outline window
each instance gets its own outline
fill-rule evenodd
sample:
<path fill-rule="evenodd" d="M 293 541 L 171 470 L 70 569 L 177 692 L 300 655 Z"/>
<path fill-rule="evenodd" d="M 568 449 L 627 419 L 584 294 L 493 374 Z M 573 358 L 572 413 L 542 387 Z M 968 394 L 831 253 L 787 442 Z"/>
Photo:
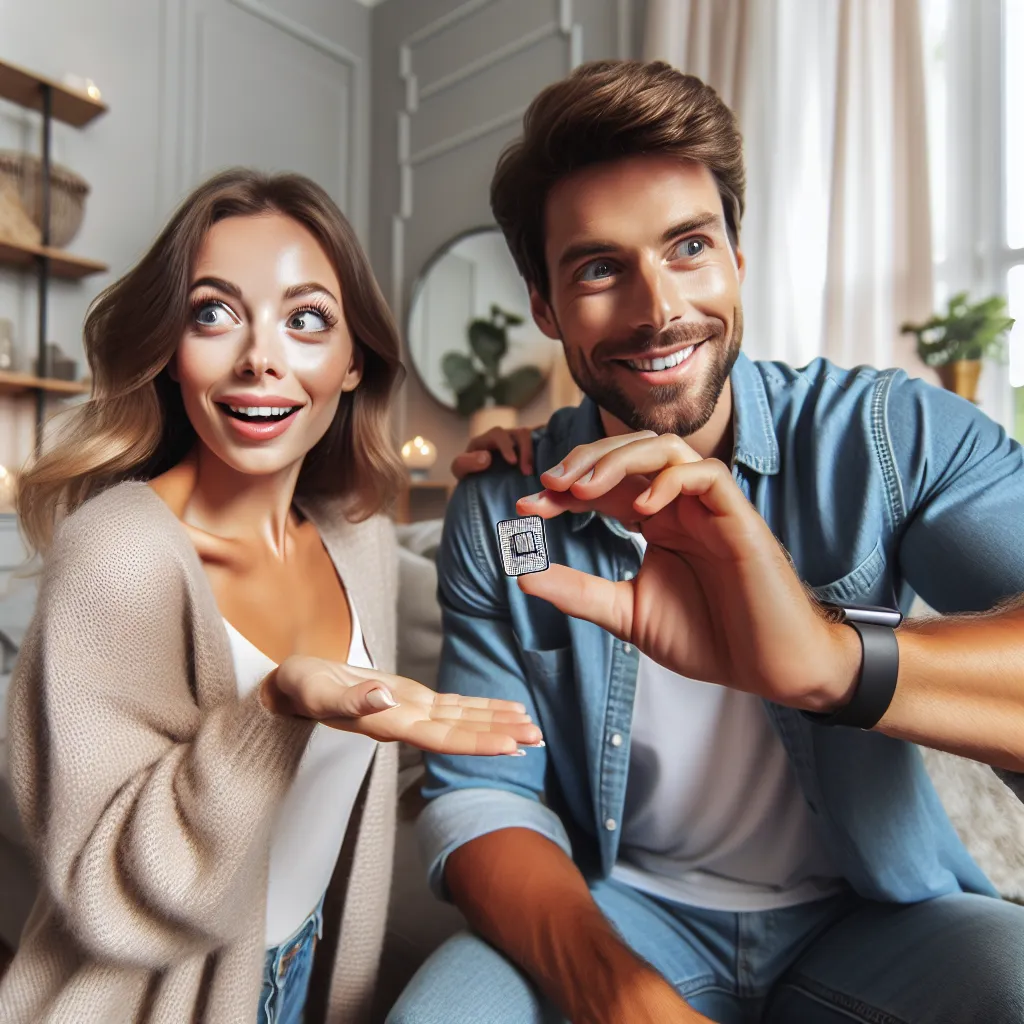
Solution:
<path fill-rule="evenodd" d="M 1011 315 L 1018 321 L 1010 337 L 1008 365 L 987 364 L 982 377 L 981 408 L 1024 441 L 1024 60 L 1024 0 L 920 0 L 924 41 L 933 224 L 933 261 L 937 307 L 956 291 L 966 290 L 979 297 L 994 292 L 1008 296 Z"/>

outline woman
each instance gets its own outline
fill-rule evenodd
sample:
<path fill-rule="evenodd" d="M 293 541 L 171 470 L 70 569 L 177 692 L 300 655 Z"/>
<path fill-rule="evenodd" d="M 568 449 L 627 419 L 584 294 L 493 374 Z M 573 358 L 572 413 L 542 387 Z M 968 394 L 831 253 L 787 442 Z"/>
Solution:
<path fill-rule="evenodd" d="M 42 889 L 0 993 L 0 1018 L 6 1022 L 300 1021 L 323 917 L 336 963 L 324 997 L 330 1020 L 350 1020 L 365 1010 L 374 985 L 390 877 L 395 765 L 395 739 L 432 750 L 481 755 L 521 754 L 541 738 L 520 705 L 438 695 L 393 674 L 396 555 L 382 508 L 400 479 L 387 432 L 388 403 L 400 371 L 397 333 L 351 227 L 324 192 L 305 178 L 234 171 L 213 178 L 188 199 L 137 266 L 96 300 L 84 327 L 95 392 L 58 441 L 24 476 L 18 503 L 26 536 L 47 554 L 38 607 L 10 689 L 11 773 L 22 816 L 42 864 Z"/>

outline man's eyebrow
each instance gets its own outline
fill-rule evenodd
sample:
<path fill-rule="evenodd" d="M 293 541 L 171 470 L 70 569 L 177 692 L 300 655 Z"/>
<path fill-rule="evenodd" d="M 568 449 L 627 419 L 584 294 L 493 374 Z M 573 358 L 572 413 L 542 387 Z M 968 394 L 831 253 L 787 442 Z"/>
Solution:
<path fill-rule="evenodd" d="M 570 245 L 563 251 L 558 261 L 558 267 L 562 268 L 581 259 L 607 254 L 616 250 L 619 246 L 613 242 L 597 239 L 587 239 Z M 683 235 L 699 230 L 722 225 L 722 215 L 711 212 L 705 212 L 693 216 L 677 223 L 663 233 L 660 240 L 661 244 L 665 244 Z"/>

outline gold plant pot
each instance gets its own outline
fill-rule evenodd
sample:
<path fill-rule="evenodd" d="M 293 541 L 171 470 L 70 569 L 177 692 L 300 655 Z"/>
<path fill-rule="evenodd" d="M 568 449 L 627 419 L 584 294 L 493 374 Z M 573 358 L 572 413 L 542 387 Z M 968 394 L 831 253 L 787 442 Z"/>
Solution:
<path fill-rule="evenodd" d="M 955 360 L 936 368 L 943 387 L 976 404 L 977 388 L 982 364 L 980 360 Z"/>

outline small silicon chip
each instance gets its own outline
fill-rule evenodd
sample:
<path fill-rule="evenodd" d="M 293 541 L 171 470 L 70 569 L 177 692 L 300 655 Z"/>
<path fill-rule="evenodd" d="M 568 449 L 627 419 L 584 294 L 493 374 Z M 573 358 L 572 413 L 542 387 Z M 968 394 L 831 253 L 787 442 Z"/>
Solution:
<path fill-rule="evenodd" d="M 543 571 L 549 567 L 543 521 L 540 516 L 529 516 L 497 522 L 496 529 L 503 567 L 506 575 L 513 577 L 529 573 Z"/>

